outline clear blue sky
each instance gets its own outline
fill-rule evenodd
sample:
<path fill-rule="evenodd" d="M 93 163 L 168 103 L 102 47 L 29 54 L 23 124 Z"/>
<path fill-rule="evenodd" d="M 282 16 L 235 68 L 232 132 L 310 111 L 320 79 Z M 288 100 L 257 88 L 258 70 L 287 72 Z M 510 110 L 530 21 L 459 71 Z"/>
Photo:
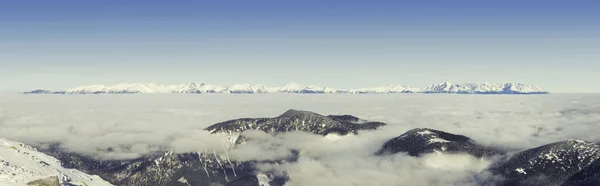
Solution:
<path fill-rule="evenodd" d="M 35 0 L 27 1 L 7 0 L 0 2 L 0 90 L 59 89 L 92 84 L 112 84 L 124 82 L 186 83 L 199 82 L 222 85 L 237 83 L 259 83 L 277 85 L 293 82 L 344 88 L 400 84 L 418 87 L 444 82 L 494 82 L 515 81 L 539 85 L 552 92 L 600 92 L 600 1 L 577 1 L 530 0 L 526 1 L 394 1 L 312 0 L 292 1 L 270 0 L 195 1 L 111 0 L 93 1 Z"/>

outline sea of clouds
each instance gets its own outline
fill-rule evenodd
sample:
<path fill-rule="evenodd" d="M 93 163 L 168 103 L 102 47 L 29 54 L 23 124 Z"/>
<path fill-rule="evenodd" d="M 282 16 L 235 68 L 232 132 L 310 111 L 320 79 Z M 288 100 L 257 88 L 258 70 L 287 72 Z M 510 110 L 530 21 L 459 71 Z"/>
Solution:
<path fill-rule="evenodd" d="M 273 136 L 257 131 L 249 131 L 244 134 L 257 139 L 227 153 L 234 159 L 247 160 L 276 159 L 288 156 L 291 149 L 301 150 L 299 162 L 276 166 L 268 164 L 260 165 L 261 169 L 287 171 L 291 178 L 289 185 L 396 185 L 401 182 L 405 185 L 467 185 L 473 182 L 472 175 L 485 169 L 493 160 L 479 159 L 464 155 L 444 155 L 432 154 L 418 158 L 406 156 L 401 154 L 381 157 L 373 155 L 385 141 L 414 128 L 431 128 L 468 136 L 483 145 L 508 151 L 517 151 L 568 139 L 579 139 L 595 142 L 600 141 L 600 101 L 600 94 L 503 95 L 393 94 L 371 95 L 307 95 L 297 94 L 233 95 L 221 94 L 191 95 L 30 95 L 2 94 L 0 98 L 0 137 L 36 145 L 55 143 L 70 150 L 103 159 L 121 159 L 134 158 L 157 150 L 173 150 L 177 152 L 193 152 L 224 148 L 223 136 L 212 135 L 202 129 L 212 124 L 227 120 L 246 117 L 274 117 L 290 109 L 308 110 L 322 114 L 350 114 L 363 119 L 385 122 L 389 124 L 378 131 L 362 132 L 356 136 L 345 136 L 334 140 L 311 134 L 296 132 Z"/>

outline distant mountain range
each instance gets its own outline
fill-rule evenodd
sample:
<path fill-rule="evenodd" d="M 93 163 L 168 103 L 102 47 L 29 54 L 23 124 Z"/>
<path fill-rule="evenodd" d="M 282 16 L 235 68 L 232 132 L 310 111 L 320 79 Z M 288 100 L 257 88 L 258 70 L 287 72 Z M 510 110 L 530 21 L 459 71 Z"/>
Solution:
<path fill-rule="evenodd" d="M 142 93 L 146 94 L 183 93 L 193 94 L 216 93 L 248 94 L 269 93 L 289 93 L 312 94 L 379 94 L 402 93 L 439 93 L 462 94 L 547 94 L 547 92 L 535 85 L 528 85 L 515 82 L 509 83 L 485 83 L 481 84 L 473 83 L 454 84 L 446 82 L 444 83 L 431 85 L 424 88 L 414 88 L 402 85 L 394 85 L 355 89 L 341 89 L 292 83 L 279 87 L 268 87 L 264 85 L 237 84 L 227 87 L 223 87 L 215 85 L 190 83 L 189 84 L 171 85 L 156 84 L 152 83 L 147 84 L 133 83 L 124 83 L 110 86 L 102 85 L 94 85 L 78 87 L 59 91 L 43 90 L 39 89 L 23 93 L 26 94 L 133 94 Z"/>

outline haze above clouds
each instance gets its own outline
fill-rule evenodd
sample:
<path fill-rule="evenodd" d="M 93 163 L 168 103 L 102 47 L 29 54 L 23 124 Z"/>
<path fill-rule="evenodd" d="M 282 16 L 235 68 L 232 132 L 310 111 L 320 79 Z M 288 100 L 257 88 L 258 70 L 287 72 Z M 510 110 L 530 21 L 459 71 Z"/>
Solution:
<path fill-rule="evenodd" d="M 390 95 L 296 95 L 280 94 L 258 95 L 29 95 L 0 95 L 0 136 L 13 140 L 34 144 L 60 143 L 63 148 L 105 159 L 133 158 L 157 150 L 173 149 L 177 152 L 192 152 L 223 148 L 223 136 L 211 135 L 201 129 L 218 122 L 245 117 L 274 117 L 290 109 L 308 110 L 323 114 L 350 114 L 364 119 L 389 123 L 383 129 L 370 132 L 363 132 L 356 136 L 346 136 L 333 140 L 310 134 L 298 132 L 272 136 L 256 131 L 249 131 L 245 133 L 258 139 L 228 153 L 234 159 L 275 159 L 289 155 L 289 149 L 301 149 L 301 160 L 279 167 L 262 164 L 261 169 L 286 169 L 292 178 L 288 185 L 312 185 L 316 184 L 345 185 L 391 185 L 402 182 L 412 185 L 447 185 L 453 183 L 469 184 L 472 173 L 482 171 L 492 160 L 478 159 L 463 155 L 430 155 L 418 158 L 401 155 L 378 157 L 372 155 L 386 140 L 400 135 L 410 129 L 426 127 L 465 135 L 484 145 L 514 151 L 574 138 L 595 142 L 599 141 L 600 105 L 600 94 L 560 94 L 520 96 L 508 95 L 419 95 L 410 94 Z"/>

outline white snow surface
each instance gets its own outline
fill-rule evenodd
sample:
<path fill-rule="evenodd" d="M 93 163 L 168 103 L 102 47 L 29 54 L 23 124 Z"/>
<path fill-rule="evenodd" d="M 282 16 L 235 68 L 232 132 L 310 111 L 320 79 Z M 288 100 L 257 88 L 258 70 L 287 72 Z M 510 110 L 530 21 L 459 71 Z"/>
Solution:
<path fill-rule="evenodd" d="M 91 185 L 95 186 L 112 185 L 95 175 L 89 175 L 74 169 L 67 169 L 61 166 L 60 161 L 54 158 L 44 154 L 29 146 L 22 143 L 11 141 L 0 137 L 0 185 L 25 185 L 29 182 L 41 179 L 45 179 L 53 176 L 57 176 L 61 185 Z"/>
<path fill-rule="evenodd" d="M 521 174 L 527 174 L 523 168 L 518 168 L 514 170 Z"/>
<path fill-rule="evenodd" d="M 423 130 L 416 133 L 418 134 L 427 138 L 428 138 L 428 142 L 429 144 L 438 143 L 445 143 L 450 142 L 450 141 L 440 138 L 437 134 L 428 130 Z"/>
<path fill-rule="evenodd" d="M 270 87 L 260 84 L 256 85 L 246 84 L 236 84 L 226 87 L 201 83 L 199 84 L 194 83 L 174 85 L 167 85 L 152 83 L 145 84 L 139 83 L 123 83 L 115 85 L 92 85 L 73 88 L 62 91 L 54 91 L 69 94 L 113 94 L 136 93 L 154 94 L 165 93 L 244 93 L 248 94 L 257 93 L 322 93 L 337 94 L 348 93 L 371 94 L 408 93 L 454 93 L 475 94 L 496 93 L 494 94 L 537 93 L 545 93 L 545 91 L 535 85 L 527 85 L 515 82 L 511 83 L 501 83 L 491 84 L 487 83 L 479 84 L 470 83 L 462 84 L 454 84 L 447 82 L 440 84 L 436 84 L 423 88 L 414 88 L 403 85 L 393 85 L 376 87 L 353 89 L 342 89 L 327 87 L 321 87 L 313 85 L 305 85 L 296 83 L 292 83 L 279 87 Z M 38 92 L 41 94 L 45 94 L 50 92 Z"/>
<path fill-rule="evenodd" d="M 272 181 L 267 175 L 261 172 L 259 172 L 256 176 L 258 181 L 258 185 L 261 186 L 270 186 L 269 182 Z"/>

